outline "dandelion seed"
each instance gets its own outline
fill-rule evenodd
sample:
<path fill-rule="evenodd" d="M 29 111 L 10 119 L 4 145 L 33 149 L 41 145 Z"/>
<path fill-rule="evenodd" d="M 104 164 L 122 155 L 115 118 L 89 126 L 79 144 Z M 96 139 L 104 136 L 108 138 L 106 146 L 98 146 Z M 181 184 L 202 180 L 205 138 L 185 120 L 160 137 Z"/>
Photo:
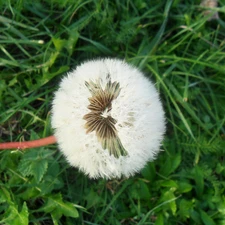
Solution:
<path fill-rule="evenodd" d="M 110 155 L 114 154 L 114 157 L 118 158 L 122 155 L 123 156 L 127 155 L 127 151 L 124 148 L 117 133 L 115 126 L 117 122 L 114 118 L 111 117 L 110 112 L 112 109 L 112 101 L 118 97 L 120 90 L 118 82 L 111 82 L 110 74 L 108 76 L 108 80 L 105 87 L 105 90 L 103 90 L 99 81 L 99 80 L 95 83 L 91 81 L 85 83 L 89 90 L 92 94 L 92 96 L 89 100 L 90 104 L 88 107 L 91 111 L 83 117 L 87 122 L 84 127 L 87 129 L 86 133 L 93 132 L 91 131 L 96 131 L 96 135 L 98 139 L 101 144 L 103 149 L 108 149 Z"/>
<path fill-rule="evenodd" d="M 67 75 L 62 81 L 53 101 L 52 118 L 52 125 L 55 130 L 55 135 L 60 149 L 71 165 L 78 168 L 90 177 L 95 178 L 101 177 L 111 179 L 131 176 L 138 172 L 145 166 L 147 162 L 153 160 L 159 151 L 165 130 L 165 122 L 163 109 L 157 92 L 153 84 L 137 69 L 120 60 L 110 59 L 100 59 L 98 60 L 85 62 Z"/>

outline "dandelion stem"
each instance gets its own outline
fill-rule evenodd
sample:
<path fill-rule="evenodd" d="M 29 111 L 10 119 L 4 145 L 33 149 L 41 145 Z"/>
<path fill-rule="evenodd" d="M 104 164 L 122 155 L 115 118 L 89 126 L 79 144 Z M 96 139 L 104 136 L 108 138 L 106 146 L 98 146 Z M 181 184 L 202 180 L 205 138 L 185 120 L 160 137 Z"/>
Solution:
<path fill-rule="evenodd" d="M 51 144 L 52 144 L 56 143 L 56 139 L 54 135 L 48 137 L 36 140 L 20 142 L 14 142 L 0 143 L 0 148 L 1 150 L 10 149 L 23 149 L 39 147 L 44 146 Z"/>

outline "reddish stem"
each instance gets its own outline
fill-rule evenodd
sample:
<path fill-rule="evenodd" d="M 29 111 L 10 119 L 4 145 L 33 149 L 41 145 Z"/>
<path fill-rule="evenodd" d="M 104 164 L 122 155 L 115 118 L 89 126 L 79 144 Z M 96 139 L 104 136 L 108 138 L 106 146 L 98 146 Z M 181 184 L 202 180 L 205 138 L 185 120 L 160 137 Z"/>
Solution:
<path fill-rule="evenodd" d="M 14 142 L 0 143 L 0 149 L 23 149 L 39 147 L 44 146 L 51 144 L 52 144 L 56 143 L 56 139 L 55 136 L 50 136 L 48 137 L 36 140 L 20 142 Z"/>

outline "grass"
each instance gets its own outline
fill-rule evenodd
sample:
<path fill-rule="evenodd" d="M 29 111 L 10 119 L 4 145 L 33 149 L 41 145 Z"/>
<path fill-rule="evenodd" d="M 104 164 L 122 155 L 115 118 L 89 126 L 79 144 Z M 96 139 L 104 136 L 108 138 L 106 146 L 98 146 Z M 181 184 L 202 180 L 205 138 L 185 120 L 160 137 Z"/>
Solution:
<path fill-rule="evenodd" d="M 23 0 L 17 1 L 9 0 L 0 3 L 1 14 L 0 21 L 0 141 L 11 141 L 30 140 L 52 134 L 50 123 L 51 99 L 63 74 L 75 67 L 84 60 L 100 57 L 113 57 L 124 58 L 128 62 L 138 67 L 155 82 L 161 96 L 167 117 L 167 131 L 163 146 L 163 150 L 155 161 L 148 164 L 141 174 L 126 180 L 90 180 L 76 169 L 71 168 L 59 152 L 57 146 L 52 146 L 24 151 L 1 151 L 0 156 L 0 223 L 8 225 L 26 224 L 43 225 L 52 224 L 56 225 L 67 224 L 109 225 L 126 224 L 145 225 L 149 224 L 184 225 L 190 224 L 219 225 L 225 224 L 225 164 L 224 160 L 225 138 L 225 67 L 224 63 L 225 53 L 225 42 L 224 7 L 218 8 L 220 19 L 209 21 L 200 8 L 200 1 L 116 1 L 98 0 L 77 1 L 67 0 L 35 1 Z M 224 6 L 224 0 L 219 0 L 219 6 Z"/>

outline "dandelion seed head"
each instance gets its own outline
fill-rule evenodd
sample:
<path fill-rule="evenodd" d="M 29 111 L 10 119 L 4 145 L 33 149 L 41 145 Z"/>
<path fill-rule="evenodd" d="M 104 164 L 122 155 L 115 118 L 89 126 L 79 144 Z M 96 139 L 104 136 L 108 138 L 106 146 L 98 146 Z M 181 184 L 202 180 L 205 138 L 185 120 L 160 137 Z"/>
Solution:
<path fill-rule="evenodd" d="M 211 15 L 208 19 L 208 21 L 210 21 L 214 19 L 219 19 L 219 15 L 217 11 L 214 11 L 214 13 L 213 13 L 213 9 L 217 7 L 218 5 L 218 1 L 216 0 L 202 0 L 200 4 L 201 7 L 205 7 L 210 9 L 208 10 L 204 10 L 203 13 L 205 16 Z"/>
<path fill-rule="evenodd" d="M 60 149 L 68 161 L 71 165 L 78 168 L 87 175 L 92 178 L 97 178 L 101 177 L 109 179 L 114 178 L 129 177 L 140 171 L 144 167 L 148 161 L 152 161 L 158 154 L 165 130 L 165 120 L 162 105 L 155 87 L 139 70 L 121 60 L 111 59 L 101 59 L 93 61 L 88 61 L 82 64 L 63 78 L 53 100 L 52 115 L 52 125 L 55 131 L 55 135 Z"/>

